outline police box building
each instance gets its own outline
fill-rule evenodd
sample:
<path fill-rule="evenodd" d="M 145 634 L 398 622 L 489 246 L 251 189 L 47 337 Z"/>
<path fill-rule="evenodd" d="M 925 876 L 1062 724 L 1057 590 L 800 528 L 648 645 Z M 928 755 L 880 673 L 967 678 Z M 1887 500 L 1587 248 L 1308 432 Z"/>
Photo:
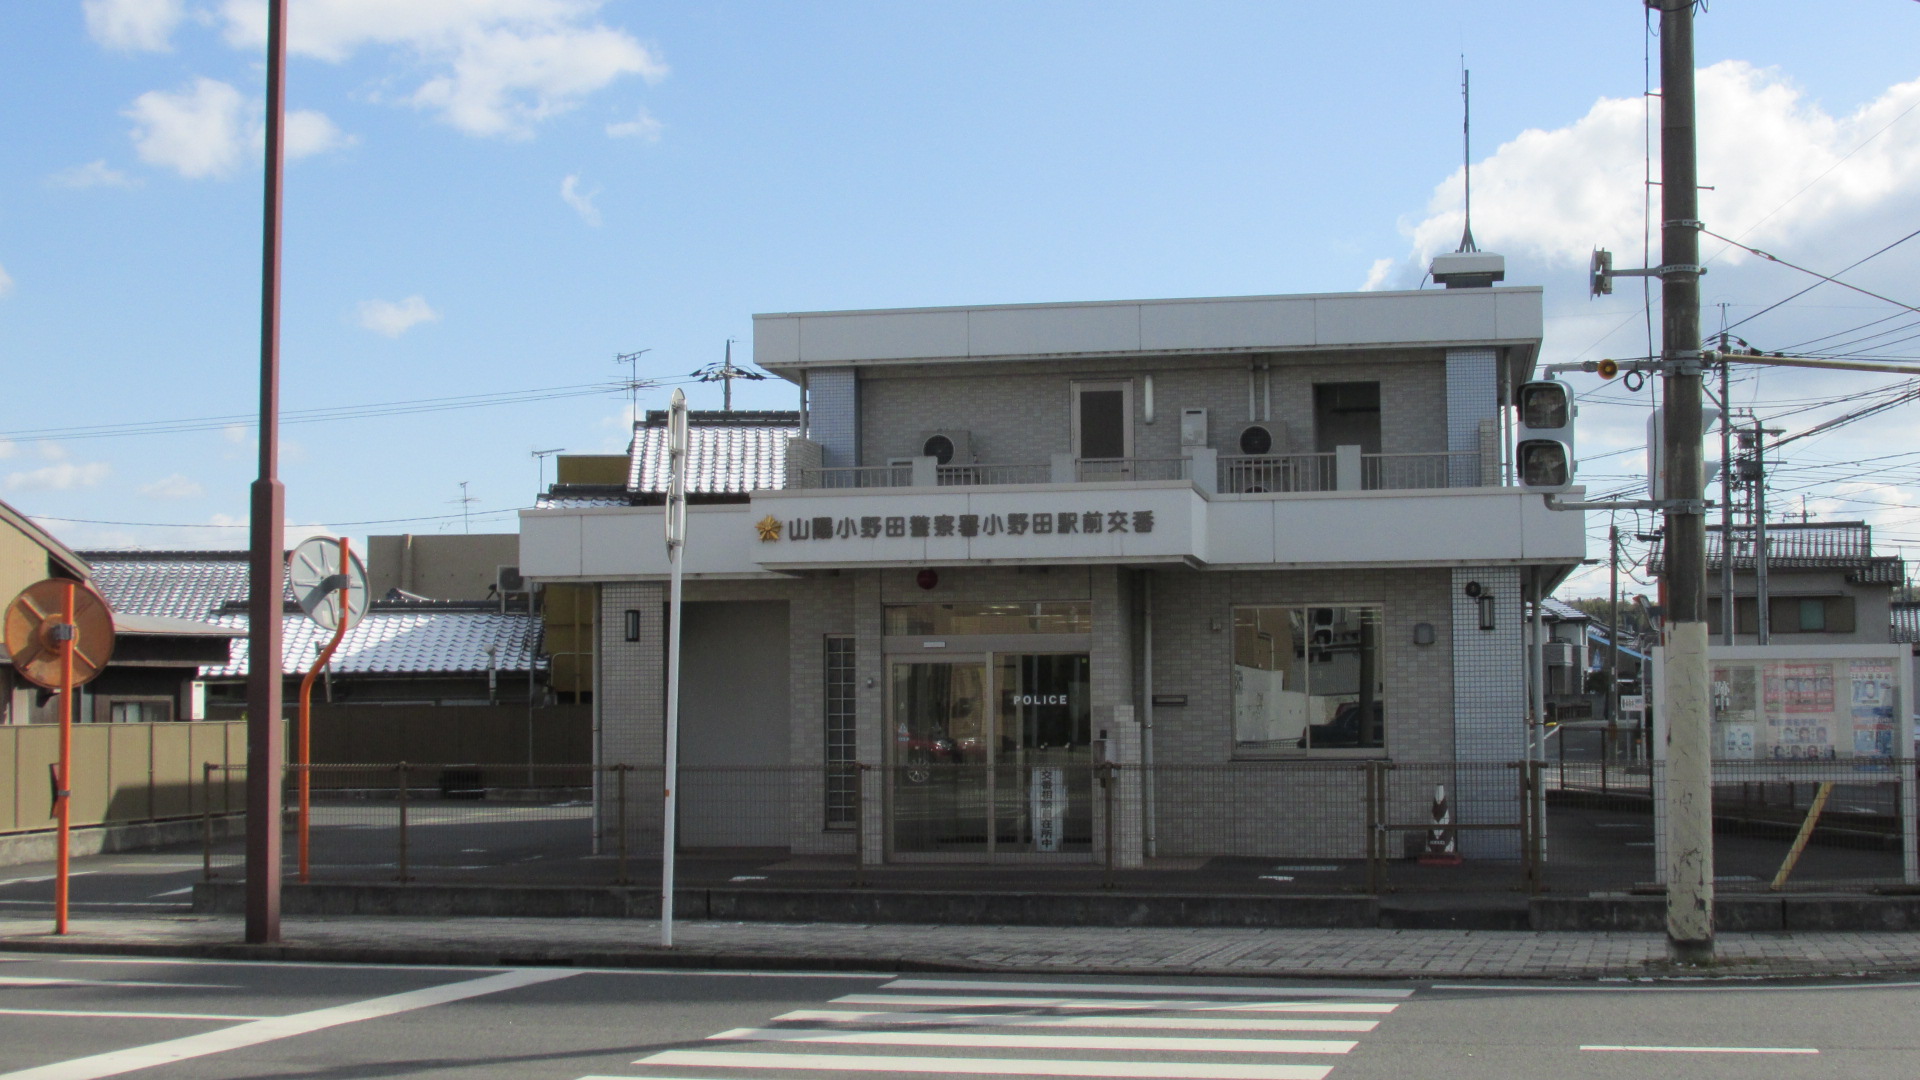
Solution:
<path fill-rule="evenodd" d="M 1226 855 L 1356 857 L 1364 851 L 1364 762 L 1506 763 L 1528 756 L 1527 602 L 1556 585 L 1585 556 L 1582 515 L 1550 508 L 1542 489 L 1569 491 L 1568 403 L 1529 418 L 1548 437 L 1528 439 L 1513 404 L 1534 378 L 1543 325 L 1540 289 L 1500 286 L 1500 256 L 1468 253 L 1435 260 L 1436 287 L 1417 291 L 757 314 L 753 361 L 798 389 L 800 408 L 790 413 L 694 413 L 691 431 L 681 709 L 681 846 L 770 848 L 881 861 L 1073 861 Z M 659 769 L 664 751 L 667 562 L 663 538 L 664 420 L 658 413 L 637 424 L 625 490 L 547 498 L 521 516 L 522 574 L 590 590 L 597 764 Z M 1461 781 L 1454 813 L 1460 822 L 1517 818 L 1513 786 Z M 624 809 L 635 851 L 659 846 L 656 786 Z M 1486 833 L 1468 848 L 1509 855 L 1516 840 Z M 1109 791 L 1099 761 L 1122 765 Z"/>

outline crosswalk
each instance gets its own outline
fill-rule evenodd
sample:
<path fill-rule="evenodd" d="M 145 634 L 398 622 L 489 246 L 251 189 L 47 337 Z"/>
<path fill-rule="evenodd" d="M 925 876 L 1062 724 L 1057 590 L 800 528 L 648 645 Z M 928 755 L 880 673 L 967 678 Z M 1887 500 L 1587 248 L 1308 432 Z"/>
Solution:
<path fill-rule="evenodd" d="M 1111 1077 L 1132 1080 L 1326 1080 L 1336 1064 L 1408 996 L 1411 990 L 1110 982 L 898 978 L 872 992 L 843 995 L 819 1007 L 774 1015 L 761 1026 L 732 1028 L 706 1036 L 707 1047 L 660 1051 L 632 1062 L 645 1072 L 579 1078 L 583 1080 L 771 1080 L 771 1076 L 877 1073 L 1057 1077 Z"/>

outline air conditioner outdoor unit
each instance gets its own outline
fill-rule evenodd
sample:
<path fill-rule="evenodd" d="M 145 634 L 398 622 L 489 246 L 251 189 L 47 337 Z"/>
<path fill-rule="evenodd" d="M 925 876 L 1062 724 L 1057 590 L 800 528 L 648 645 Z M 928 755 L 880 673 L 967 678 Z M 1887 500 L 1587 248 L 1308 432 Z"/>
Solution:
<path fill-rule="evenodd" d="M 1571 667 L 1575 662 L 1575 643 L 1562 641 L 1549 641 L 1545 643 L 1544 654 L 1546 664 L 1551 667 Z"/>
<path fill-rule="evenodd" d="M 517 566 L 497 566 L 496 583 L 498 592 L 502 594 L 524 593 L 529 591 L 526 581 Z"/>
<path fill-rule="evenodd" d="M 964 430 L 943 430 L 922 433 L 920 456 L 934 457 L 939 465 L 962 464 L 973 464 L 975 459 L 971 448 L 970 433 Z"/>
<path fill-rule="evenodd" d="M 1284 430 L 1271 422 L 1250 424 L 1240 433 L 1237 445 L 1240 453 L 1247 456 L 1264 456 L 1284 452 Z"/>

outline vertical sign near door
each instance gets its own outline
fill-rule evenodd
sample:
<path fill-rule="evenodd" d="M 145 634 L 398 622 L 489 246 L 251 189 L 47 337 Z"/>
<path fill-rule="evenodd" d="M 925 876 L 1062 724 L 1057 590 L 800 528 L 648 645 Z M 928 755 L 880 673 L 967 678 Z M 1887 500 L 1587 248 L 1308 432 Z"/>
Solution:
<path fill-rule="evenodd" d="M 1033 835 L 1033 850 L 1041 852 L 1057 852 L 1060 848 L 1066 805 L 1064 769 L 1057 766 L 1041 766 L 1032 769 L 1029 796 Z"/>

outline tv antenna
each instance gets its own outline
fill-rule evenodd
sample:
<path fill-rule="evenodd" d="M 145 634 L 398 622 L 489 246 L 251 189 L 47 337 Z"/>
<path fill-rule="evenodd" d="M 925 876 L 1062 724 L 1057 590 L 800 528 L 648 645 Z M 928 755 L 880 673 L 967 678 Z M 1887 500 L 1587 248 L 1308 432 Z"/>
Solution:
<path fill-rule="evenodd" d="M 645 353 L 653 350 L 649 347 L 635 351 L 616 355 L 612 361 L 616 363 L 627 363 L 631 369 L 626 385 L 629 397 L 630 412 L 629 421 L 637 421 L 638 417 L 637 398 L 638 390 L 651 383 L 644 383 L 637 377 L 637 361 Z"/>
<path fill-rule="evenodd" d="M 468 495 L 470 481 L 460 481 L 459 485 L 461 492 L 461 496 L 452 502 L 460 504 L 464 532 L 470 534 L 470 506 L 480 500 Z"/>
<path fill-rule="evenodd" d="M 544 478 L 544 466 L 546 458 L 564 452 L 564 448 L 552 448 L 550 449 L 535 449 L 530 452 L 537 462 L 536 498 L 545 489 Z"/>
<path fill-rule="evenodd" d="M 723 407 L 725 411 L 731 411 L 731 390 L 732 382 L 737 379 L 760 381 L 766 378 L 765 374 L 733 366 L 731 359 L 731 346 L 735 339 L 729 338 L 726 343 L 725 357 L 721 363 L 709 365 L 693 373 L 692 377 L 701 382 L 710 382 L 719 381 L 723 383 Z"/>
<path fill-rule="evenodd" d="M 1471 157 L 1470 134 L 1470 71 L 1464 67 L 1464 54 L 1461 58 L 1461 90 L 1463 102 L 1463 167 L 1464 189 L 1464 215 L 1465 221 L 1462 238 L 1456 253 L 1471 253 L 1479 251 L 1471 232 Z"/>

